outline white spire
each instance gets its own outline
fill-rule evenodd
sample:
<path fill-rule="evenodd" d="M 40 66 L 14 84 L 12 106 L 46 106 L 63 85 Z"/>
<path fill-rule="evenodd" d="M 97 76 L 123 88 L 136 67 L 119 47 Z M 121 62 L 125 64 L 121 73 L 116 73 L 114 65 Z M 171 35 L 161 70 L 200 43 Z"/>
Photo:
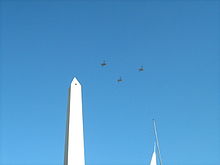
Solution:
<path fill-rule="evenodd" d="M 71 83 L 71 85 L 81 85 L 77 79 L 78 78 L 74 77 Z"/>
<path fill-rule="evenodd" d="M 69 92 L 69 103 L 67 119 L 66 139 L 65 150 L 65 158 L 64 165 L 85 165 L 84 150 L 84 144 L 83 125 L 83 120 L 82 105 L 82 101 L 81 86 L 77 79 L 75 78 L 71 81 L 71 86 Z"/>
<path fill-rule="evenodd" d="M 157 165 L 156 158 L 156 144 L 154 142 L 154 149 L 151 160 L 150 165 Z"/>

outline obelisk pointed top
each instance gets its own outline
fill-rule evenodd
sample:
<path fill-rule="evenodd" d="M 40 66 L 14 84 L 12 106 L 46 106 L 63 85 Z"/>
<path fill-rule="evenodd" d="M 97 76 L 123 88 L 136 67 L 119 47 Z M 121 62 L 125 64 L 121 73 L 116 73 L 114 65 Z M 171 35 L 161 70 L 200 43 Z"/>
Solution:
<path fill-rule="evenodd" d="M 67 115 L 67 120 L 66 135 L 65 152 L 64 161 L 64 165 L 85 165 L 84 146 L 83 122 L 82 99 L 82 95 L 81 86 L 77 79 L 73 78 L 71 85 L 69 89 L 69 99 Z"/>
<path fill-rule="evenodd" d="M 77 79 L 78 78 L 74 77 L 71 83 L 71 85 L 81 85 Z"/>

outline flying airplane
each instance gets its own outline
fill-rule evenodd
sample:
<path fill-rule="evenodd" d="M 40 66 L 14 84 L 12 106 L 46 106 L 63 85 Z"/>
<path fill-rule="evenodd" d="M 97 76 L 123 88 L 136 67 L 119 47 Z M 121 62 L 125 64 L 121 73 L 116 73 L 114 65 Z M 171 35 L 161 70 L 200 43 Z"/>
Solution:
<path fill-rule="evenodd" d="M 117 82 L 122 82 L 123 81 L 121 77 L 118 79 L 117 78 Z"/>
<path fill-rule="evenodd" d="M 138 70 L 141 72 L 142 71 L 144 71 L 144 69 L 142 65 Z"/>
<path fill-rule="evenodd" d="M 107 64 L 104 60 L 103 63 L 99 64 L 104 67 L 104 66 L 108 65 Z"/>

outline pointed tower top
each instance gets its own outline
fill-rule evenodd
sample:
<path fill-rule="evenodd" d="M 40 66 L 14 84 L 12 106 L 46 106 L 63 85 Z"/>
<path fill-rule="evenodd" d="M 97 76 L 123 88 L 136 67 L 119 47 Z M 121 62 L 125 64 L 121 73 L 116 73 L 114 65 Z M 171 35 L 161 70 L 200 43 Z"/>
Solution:
<path fill-rule="evenodd" d="M 71 83 L 71 85 L 81 85 L 77 79 L 75 78 L 77 77 L 74 77 Z"/>

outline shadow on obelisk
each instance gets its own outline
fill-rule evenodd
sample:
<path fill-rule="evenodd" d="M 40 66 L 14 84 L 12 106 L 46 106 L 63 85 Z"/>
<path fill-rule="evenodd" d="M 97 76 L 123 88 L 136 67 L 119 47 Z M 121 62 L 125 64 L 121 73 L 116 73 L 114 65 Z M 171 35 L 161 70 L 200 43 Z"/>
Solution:
<path fill-rule="evenodd" d="M 69 120 L 70 106 L 70 98 L 71 86 L 68 91 L 68 101 L 67 106 L 68 104 L 67 109 L 67 116 L 66 120 L 67 118 L 66 123 L 66 129 L 65 142 L 64 157 L 64 165 L 68 165 L 68 144 L 69 130 Z"/>

